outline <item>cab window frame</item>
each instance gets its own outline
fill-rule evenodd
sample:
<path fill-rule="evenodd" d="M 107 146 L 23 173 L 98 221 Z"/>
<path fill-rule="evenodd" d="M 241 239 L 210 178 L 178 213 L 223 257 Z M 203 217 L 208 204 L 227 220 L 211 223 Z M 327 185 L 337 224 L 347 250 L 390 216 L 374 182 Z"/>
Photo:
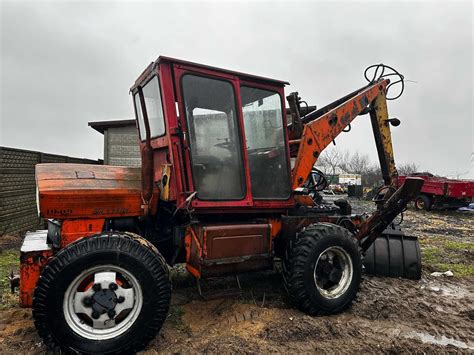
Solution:
<path fill-rule="evenodd" d="M 270 92 L 278 95 L 281 109 L 281 116 L 280 114 L 282 128 L 283 138 L 284 160 L 286 165 L 288 185 L 288 194 L 283 197 L 255 197 L 252 191 L 252 199 L 255 201 L 287 201 L 292 197 L 291 180 L 291 162 L 289 159 L 289 147 L 287 141 L 287 127 L 288 123 L 285 114 L 286 110 L 285 103 L 281 94 L 275 87 L 271 88 L 266 85 L 262 85 L 244 80 L 239 82 L 239 92 L 242 104 L 241 108 L 243 129 L 246 130 L 245 124 L 244 109 L 245 106 L 242 99 L 242 87 Z M 247 158 L 248 162 L 248 168 L 251 181 L 252 179 L 252 175 L 249 158 Z M 247 151 L 246 142 L 245 144 L 245 148 Z M 252 186 L 252 180 L 251 182 L 251 188 Z M 246 140 L 248 139 L 246 135 Z M 247 155 L 248 157 L 248 150 Z"/>
<path fill-rule="evenodd" d="M 140 85 L 142 92 L 146 86 L 153 80 L 156 79 L 158 83 L 158 90 L 160 98 L 161 104 L 161 108 L 163 127 L 163 133 L 155 135 L 151 134 L 151 126 L 150 129 L 150 139 L 164 137 L 167 133 L 165 114 L 165 108 L 164 110 L 162 91 L 160 77 L 158 74 L 153 74 L 145 81 L 143 85 Z M 135 112 L 135 117 L 137 125 L 138 130 L 138 134 L 140 142 L 145 142 L 146 139 L 145 127 L 140 125 L 140 121 L 141 121 L 143 125 L 145 124 L 143 113 L 141 109 L 141 105 L 137 107 L 137 100 L 141 104 L 141 100 L 138 88 L 133 94 L 133 100 Z M 147 111 L 148 123 L 150 126 L 150 118 Z M 142 104 L 147 108 L 146 101 Z M 142 133 L 144 133 L 145 137 L 142 138 Z M 140 120 L 139 115 L 141 116 L 141 120 Z"/>
<path fill-rule="evenodd" d="M 242 192 L 241 196 L 233 198 L 204 198 L 197 195 L 197 200 L 209 202 L 241 201 L 246 200 L 249 187 L 247 184 L 247 172 L 248 168 L 244 156 L 244 143 L 242 135 L 243 128 L 241 120 L 241 108 L 239 104 L 238 95 L 240 96 L 240 81 L 235 82 L 225 77 L 210 75 L 196 71 L 188 70 L 181 75 L 180 74 L 179 83 L 182 100 L 184 110 L 182 114 L 186 132 L 185 133 L 187 144 L 189 148 L 189 160 L 191 164 L 191 177 L 194 190 L 196 191 L 196 180 L 195 173 L 193 166 L 194 155 L 191 149 L 190 126 L 189 128 L 188 114 L 185 107 L 186 103 L 186 97 L 183 82 L 186 76 L 192 76 L 219 81 L 227 83 L 231 86 L 233 97 L 233 101 L 235 113 L 235 123 L 236 141 L 239 145 L 239 149 L 236 150 L 238 154 L 239 164 L 241 168 L 240 172 L 242 184 Z"/>

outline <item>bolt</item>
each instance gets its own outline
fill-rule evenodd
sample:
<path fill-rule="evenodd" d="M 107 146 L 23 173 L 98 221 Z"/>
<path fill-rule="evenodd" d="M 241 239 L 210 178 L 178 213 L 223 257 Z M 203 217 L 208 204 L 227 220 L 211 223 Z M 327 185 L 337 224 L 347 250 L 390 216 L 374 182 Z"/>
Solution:
<path fill-rule="evenodd" d="M 94 310 L 92 313 L 92 318 L 94 319 L 98 319 L 100 317 L 100 313 L 99 312 Z"/>
<path fill-rule="evenodd" d="M 110 283 L 109 285 L 109 289 L 113 291 L 117 290 L 118 288 L 117 284 L 115 283 Z"/>
<path fill-rule="evenodd" d="M 119 296 L 117 299 L 117 303 L 123 303 L 125 300 L 124 296 Z"/>
<path fill-rule="evenodd" d="M 84 306 L 89 307 L 91 307 L 93 303 L 95 303 L 93 298 L 89 297 L 84 297 L 83 302 Z"/>
<path fill-rule="evenodd" d="M 109 318 L 112 319 L 114 318 L 116 314 L 115 310 L 109 310 L 108 313 Z"/>
<path fill-rule="evenodd" d="M 93 289 L 96 293 L 97 292 L 101 290 L 101 284 L 99 283 L 97 283 L 93 285 Z"/>

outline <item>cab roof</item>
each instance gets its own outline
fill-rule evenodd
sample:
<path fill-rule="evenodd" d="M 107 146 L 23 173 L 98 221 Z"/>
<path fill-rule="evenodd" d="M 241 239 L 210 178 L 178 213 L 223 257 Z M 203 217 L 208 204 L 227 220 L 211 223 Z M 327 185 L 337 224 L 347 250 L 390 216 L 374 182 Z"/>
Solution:
<path fill-rule="evenodd" d="M 179 59 L 165 56 L 159 56 L 156 61 L 152 62 L 144 71 L 135 82 L 135 83 L 131 90 L 135 89 L 142 81 L 150 75 L 152 70 L 158 65 L 162 63 L 179 64 L 183 65 L 196 67 L 219 72 L 233 75 L 238 77 L 242 79 L 259 82 L 275 84 L 279 86 L 289 85 L 289 82 L 269 78 L 225 69 L 202 64 Z"/>

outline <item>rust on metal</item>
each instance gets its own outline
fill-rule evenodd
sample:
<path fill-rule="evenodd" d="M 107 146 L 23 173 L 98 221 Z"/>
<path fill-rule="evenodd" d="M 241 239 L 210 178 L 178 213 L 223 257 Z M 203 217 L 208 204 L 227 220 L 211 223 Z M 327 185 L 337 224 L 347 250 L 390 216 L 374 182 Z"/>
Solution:
<path fill-rule="evenodd" d="M 308 195 L 295 195 L 295 197 L 294 197 L 297 204 L 304 206 L 315 206 L 316 204 L 312 198 Z"/>
<path fill-rule="evenodd" d="M 409 201 L 419 194 L 425 180 L 415 177 L 408 177 L 403 185 L 399 188 L 365 221 L 360 224 L 358 234 L 357 232 L 356 237 L 361 243 L 361 247 L 363 251 L 366 251 L 377 237 L 392 222 L 394 218 L 404 210 Z"/>
<path fill-rule="evenodd" d="M 20 305 L 23 307 L 31 307 L 32 303 L 34 290 L 39 279 L 42 270 L 49 260 L 49 259 L 53 254 L 52 250 L 43 250 L 39 251 L 22 252 L 20 256 Z"/>
<path fill-rule="evenodd" d="M 163 164 L 161 167 L 161 178 L 159 182 L 160 198 L 163 201 L 169 201 L 170 199 L 170 185 L 171 177 L 172 165 L 170 164 Z"/>
<path fill-rule="evenodd" d="M 64 247 L 73 242 L 81 238 L 98 234 L 103 231 L 105 219 L 75 219 L 73 220 L 66 220 L 62 223 L 61 228 L 61 247 Z"/>
<path fill-rule="evenodd" d="M 373 103 L 370 113 L 371 122 L 377 149 L 382 175 L 385 185 L 396 187 L 398 176 L 398 174 L 395 163 L 390 128 L 387 104 L 385 95 L 385 91 L 382 90 L 377 96 Z"/>
<path fill-rule="evenodd" d="M 379 95 L 380 91 L 385 89 L 389 82 L 388 80 L 383 80 L 364 89 L 356 95 L 327 112 L 320 117 L 306 124 L 304 127 L 295 164 L 293 171 L 293 177 L 292 188 L 295 189 L 303 185 L 310 173 L 320 154 L 346 127 L 355 117 L 367 107 L 366 103 L 372 102 Z"/>
<path fill-rule="evenodd" d="M 200 225 L 193 227 L 188 227 L 185 238 L 186 258 L 187 268 L 190 273 L 199 278 L 205 276 L 215 276 L 235 272 L 241 272 L 253 270 L 257 268 L 267 267 L 271 265 L 271 247 L 272 229 L 274 228 L 275 237 L 281 228 L 282 225 L 273 220 L 273 224 L 224 224 Z"/>
<path fill-rule="evenodd" d="M 38 191 L 40 214 L 43 218 L 69 219 L 80 218 L 92 218 L 96 219 L 103 218 L 131 216 L 139 216 L 143 214 L 142 208 L 140 168 L 93 165 L 79 164 L 40 164 L 36 165 L 36 179 Z"/>

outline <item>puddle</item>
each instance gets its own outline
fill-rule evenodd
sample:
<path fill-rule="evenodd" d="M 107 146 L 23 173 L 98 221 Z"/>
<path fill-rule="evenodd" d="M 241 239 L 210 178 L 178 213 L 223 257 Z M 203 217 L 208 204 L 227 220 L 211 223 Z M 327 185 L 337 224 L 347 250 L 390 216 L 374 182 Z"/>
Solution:
<path fill-rule="evenodd" d="M 425 289 L 433 293 L 436 293 L 440 295 L 455 298 L 464 298 L 468 297 L 472 295 L 472 293 L 464 287 L 460 286 L 445 284 L 441 284 L 437 282 L 427 282 L 426 284 L 421 286 L 420 289 L 424 290 Z"/>
<path fill-rule="evenodd" d="M 408 338 L 417 338 L 423 342 L 426 343 L 443 346 L 452 345 L 459 348 L 465 349 L 474 350 L 474 344 L 468 343 L 443 336 L 436 337 L 426 333 L 412 331 L 404 336 Z"/>

